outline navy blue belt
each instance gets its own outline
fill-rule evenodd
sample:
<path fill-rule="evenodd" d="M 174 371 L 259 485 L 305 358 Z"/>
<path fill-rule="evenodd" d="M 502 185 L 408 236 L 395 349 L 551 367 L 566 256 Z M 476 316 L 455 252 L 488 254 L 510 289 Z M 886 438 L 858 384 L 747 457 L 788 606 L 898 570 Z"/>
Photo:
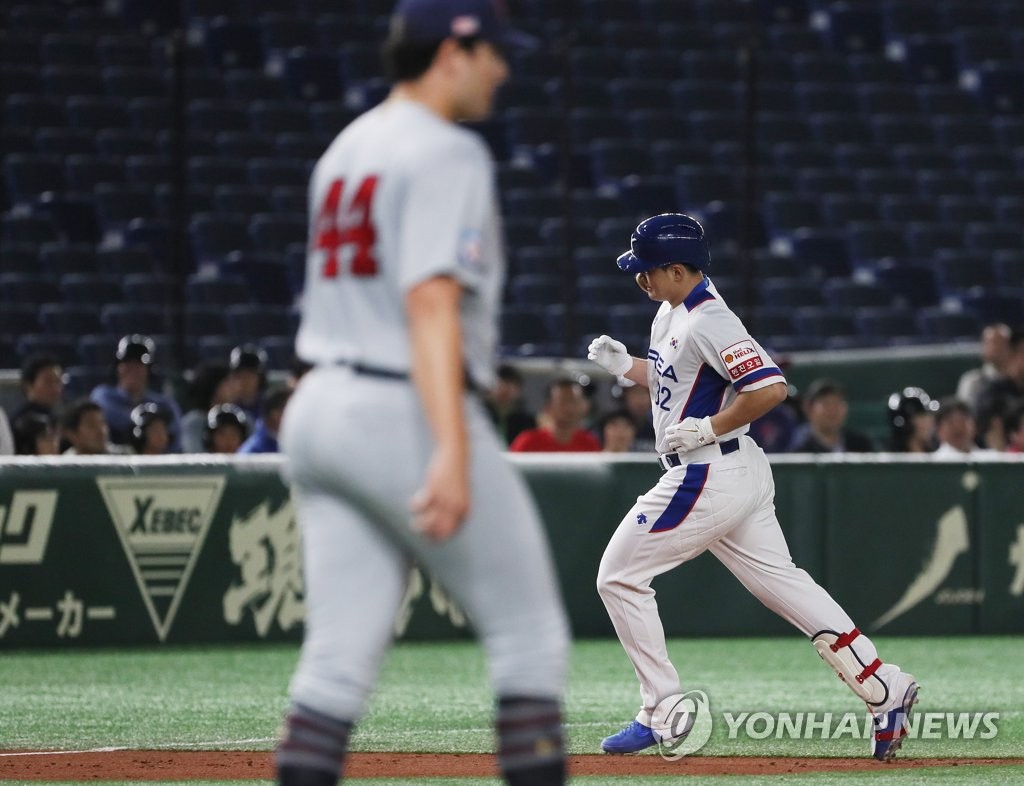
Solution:
<path fill-rule="evenodd" d="M 677 453 L 670 453 L 659 456 L 659 462 L 664 469 L 680 466 L 685 463 L 682 457 Z M 739 438 L 733 438 L 725 441 L 715 443 L 720 449 L 723 456 L 739 450 Z"/>
<path fill-rule="evenodd" d="M 334 365 L 349 367 L 354 373 L 366 376 L 399 381 L 408 381 L 410 377 L 409 372 L 394 370 L 367 365 L 360 363 L 352 363 L 344 361 L 336 361 Z M 464 381 L 465 387 L 468 392 L 478 395 L 482 393 L 481 388 L 472 380 L 467 371 Z"/>

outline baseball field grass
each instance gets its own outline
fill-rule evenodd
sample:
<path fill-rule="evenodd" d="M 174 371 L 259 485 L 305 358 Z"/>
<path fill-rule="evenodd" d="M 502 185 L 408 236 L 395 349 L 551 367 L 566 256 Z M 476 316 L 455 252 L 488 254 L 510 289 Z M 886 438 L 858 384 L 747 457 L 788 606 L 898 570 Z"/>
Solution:
<path fill-rule="evenodd" d="M 0 669 L 0 751 L 95 751 L 99 749 L 247 751 L 270 751 L 286 702 L 287 683 L 299 652 L 294 645 L 75 651 L 16 651 L 3 654 Z M 702 690 L 709 698 L 713 733 L 696 757 L 867 757 L 863 707 L 800 636 L 766 639 L 675 639 L 669 646 L 686 690 Z M 1024 783 L 1024 662 L 1021 637 L 915 638 L 876 638 L 882 657 L 914 673 L 922 687 L 917 728 L 899 758 L 948 758 L 951 765 L 898 771 L 880 764 L 866 771 L 787 774 L 784 779 L 812 783 Z M 392 649 L 369 713 L 352 737 L 353 752 L 482 753 L 492 750 L 491 701 L 482 653 L 474 643 L 402 644 Z M 631 667 L 616 641 L 580 641 L 574 645 L 566 704 L 569 751 L 575 754 L 598 753 L 601 739 L 633 718 L 639 697 Z M 714 783 L 775 782 L 781 776 L 715 777 Z M 498 783 L 495 779 L 431 778 L 430 784 Z M 618 776 L 577 778 L 589 786 L 625 782 Z M 675 777 L 628 777 L 645 785 L 676 782 Z M 425 780 L 373 778 L 372 784 L 411 784 Z M 974 766 L 968 759 L 1008 759 L 1008 763 Z"/>

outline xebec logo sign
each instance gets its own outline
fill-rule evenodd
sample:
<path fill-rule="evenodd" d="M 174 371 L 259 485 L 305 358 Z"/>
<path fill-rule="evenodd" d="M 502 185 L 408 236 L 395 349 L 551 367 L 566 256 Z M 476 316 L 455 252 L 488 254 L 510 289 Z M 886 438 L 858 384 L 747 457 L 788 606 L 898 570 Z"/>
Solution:
<path fill-rule="evenodd" d="M 9 507 L 0 505 L 0 564 L 42 564 L 54 518 L 58 494 L 56 490 L 33 490 L 29 491 L 17 491 L 12 495 Z"/>

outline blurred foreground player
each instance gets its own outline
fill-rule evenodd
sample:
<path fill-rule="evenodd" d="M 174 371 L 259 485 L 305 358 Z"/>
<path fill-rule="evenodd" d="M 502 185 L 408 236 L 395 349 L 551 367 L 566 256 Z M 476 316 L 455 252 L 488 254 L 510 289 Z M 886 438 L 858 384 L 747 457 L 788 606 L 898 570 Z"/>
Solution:
<path fill-rule="evenodd" d="M 307 281 L 296 351 L 316 367 L 303 377 L 285 411 L 281 435 L 302 535 L 307 614 L 303 651 L 289 691 L 292 705 L 276 755 L 279 783 L 288 786 L 334 784 L 342 773 L 352 727 L 363 716 L 403 598 L 410 559 L 440 580 L 467 613 L 486 651 L 497 707 L 498 764 L 509 784 L 561 784 L 566 776 L 560 704 L 568 649 L 567 623 L 540 520 L 522 480 L 503 457 L 501 442 L 476 391 L 491 388 L 504 265 L 492 159 L 480 139 L 453 121 L 482 119 L 490 113 L 496 90 L 509 73 L 500 47 L 513 39 L 490 0 L 401 0 L 393 16 L 384 60 L 396 84 L 388 99 L 350 124 L 321 157 L 312 175 Z"/>

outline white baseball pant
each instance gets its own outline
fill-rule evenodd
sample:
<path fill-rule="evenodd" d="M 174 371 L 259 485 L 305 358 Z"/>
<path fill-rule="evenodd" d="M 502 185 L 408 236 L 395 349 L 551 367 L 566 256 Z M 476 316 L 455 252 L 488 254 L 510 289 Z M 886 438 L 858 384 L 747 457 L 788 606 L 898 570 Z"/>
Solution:
<path fill-rule="evenodd" d="M 600 564 L 596 586 L 640 682 L 642 706 L 636 720 L 656 730 L 666 727 L 666 719 L 655 717 L 654 710 L 662 699 L 682 692 L 678 673 L 669 658 L 651 580 L 708 550 L 761 602 L 810 637 L 823 630 L 842 632 L 853 630 L 853 622 L 835 600 L 805 572 L 794 565 L 774 508 L 775 484 L 767 457 L 750 437 L 740 436 L 738 450 L 723 456 L 717 444 L 698 449 L 688 456 L 696 462 L 669 469 L 652 489 L 640 497 L 614 531 Z M 858 638 L 858 652 L 869 661 L 878 656 L 874 646 L 865 635 Z M 880 677 L 895 669 L 887 663 L 879 671 Z"/>

